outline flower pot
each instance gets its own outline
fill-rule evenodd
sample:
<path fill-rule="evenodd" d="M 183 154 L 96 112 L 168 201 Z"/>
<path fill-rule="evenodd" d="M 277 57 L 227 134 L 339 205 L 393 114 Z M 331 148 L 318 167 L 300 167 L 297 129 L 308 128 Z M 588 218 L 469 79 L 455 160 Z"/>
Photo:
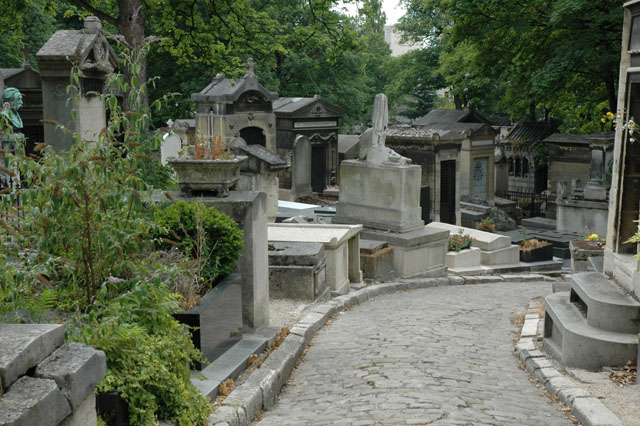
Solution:
<path fill-rule="evenodd" d="M 547 245 L 529 250 L 524 250 L 520 249 L 520 261 L 529 263 L 536 262 L 549 261 L 553 259 L 553 244 L 547 244 Z"/>
<path fill-rule="evenodd" d="M 212 289 L 201 299 L 199 304 L 187 311 L 182 311 L 172 314 L 176 320 L 191 327 L 190 331 L 192 342 L 203 354 L 203 362 L 194 362 L 193 368 L 201 370 L 225 352 L 237 342 L 242 339 L 242 303 L 240 277 L 238 274 L 231 274 L 226 277 Z"/>
<path fill-rule="evenodd" d="M 227 160 L 206 160 L 184 159 L 184 158 L 168 160 L 168 164 L 175 169 L 178 176 L 178 180 L 181 190 L 186 193 L 211 192 L 215 192 L 217 196 L 222 198 L 229 196 L 229 190 L 235 186 L 240 177 L 240 169 L 243 162 L 247 160 L 248 156 L 237 156 L 237 155 Z"/>

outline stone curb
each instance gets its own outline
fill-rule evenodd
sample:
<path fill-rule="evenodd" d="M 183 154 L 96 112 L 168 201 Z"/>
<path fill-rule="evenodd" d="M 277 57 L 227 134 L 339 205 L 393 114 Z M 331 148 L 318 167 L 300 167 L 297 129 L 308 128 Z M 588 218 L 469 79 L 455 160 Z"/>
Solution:
<path fill-rule="evenodd" d="M 520 337 L 515 348 L 515 354 L 530 375 L 543 385 L 550 395 L 557 398 L 570 408 L 573 415 L 583 426 L 623 426 L 623 422 L 600 401 L 584 389 L 580 388 L 572 379 L 564 375 L 557 370 L 549 356 L 536 348 L 533 341 L 538 338 L 537 332 L 540 319 L 538 312 L 539 303 L 533 301 L 529 306 L 521 332 Z"/>
<path fill-rule="evenodd" d="M 259 369 L 255 370 L 243 384 L 234 389 L 210 417 L 208 423 L 212 426 L 244 426 L 250 424 L 261 411 L 273 408 L 278 395 L 298 360 L 315 333 L 323 326 L 327 319 L 349 307 L 362 303 L 381 295 L 408 290 L 448 286 L 469 285 L 504 282 L 506 277 L 498 275 L 485 275 L 480 279 L 476 276 L 454 276 L 435 278 L 422 278 L 402 279 L 396 282 L 375 284 L 334 298 L 316 307 L 290 329 L 290 333 L 279 347 L 272 352 Z M 528 282 L 535 281 L 547 281 L 541 275 L 534 274 L 530 279 L 525 275 L 510 276 L 510 281 Z M 531 351 L 535 349 L 531 341 Z"/>

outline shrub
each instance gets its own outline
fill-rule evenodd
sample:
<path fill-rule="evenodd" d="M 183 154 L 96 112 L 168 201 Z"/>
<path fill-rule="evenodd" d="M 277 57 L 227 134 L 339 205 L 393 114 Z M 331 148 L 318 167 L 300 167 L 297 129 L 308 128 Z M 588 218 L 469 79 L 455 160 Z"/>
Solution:
<path fill-rule="evenodd" d="M 156 236 L 162 249 L 176 244 L 181 249 L 183 253 L 198 261 L 198 275 L 206 284 L 210 288 L 216 284 L 219 280 L 233 271 L 237 260 L 243 247 L 243 234 L 231 218 L 219 212 L 213 207 L 208 208 L 201 202 L 189 203 L 185 201 L 178 201 L 165 209 L 156 211 L 155 219 L 158 229 Z"/>
<path fill-rule="evenodd" d="M 495 231 L 496 227 L 496 226 L 492 217 L 488 217 L 484 219 L 478 224 L 477 229 L 482 231 L 489 232 L 493 233 Z"/>
<path fill-rule="evenodd" d="M 464 233 L 462 229 L 460 229 L 457 234 L 450 235 L 448 242 L 448 251 L 452 251 L 459 252 L 464 249 L 470 248 L 475 238 L 473 238 L 469 235 Z"/>
<path fill-rule="evenodd" d="M 78 317 L 76 322 L 68 327 L 68 340 L 82 342 L 104 351 L 107 358 L 107 375 L 97 386 L 97 392 L 119 391 L 129 406 L 130 421 L 132 425 L 156 425 L 156 417 L 183 425 L 204 425 L 213 407 L 193 386 L 190 381 L 189 361 L 200 360 L 201 356 L 182 326 L 172 317 L 171 312 L 178 310 L 178 301 L 162 280 L 156 278 L 148 280 L 137 280 L 131 284 L 131 289 L 113 298 L 103 289 L 91 312 Z"/>

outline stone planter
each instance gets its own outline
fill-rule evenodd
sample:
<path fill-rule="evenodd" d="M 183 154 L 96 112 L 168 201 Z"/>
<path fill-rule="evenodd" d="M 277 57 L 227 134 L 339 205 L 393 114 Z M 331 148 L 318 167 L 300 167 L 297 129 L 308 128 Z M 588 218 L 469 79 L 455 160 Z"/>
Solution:
<path fill-rule="evenodd" d="M 590 258 L 594 258 L 603 257 L 605 244 L 604 242 L 589 241 L 581 240 L 572 240 L 569 245 L 571 256 L 572 273 L 584 272 L 592 270 L 590 267 Z"/>
<path fill-rule="evenodd" d="M 447 252 L 445 258 L 445 265 L 450 268 L 456 268 L 478 266 L 481 264 L 481 252 L 480 248 L 474 247 L 466 249 L 459 251 L 461 252 L 449 251 Z"/>
<path fill-rule="evenodd" d="M 553 244 L 546 244 L 545 246 L 529 250 L 524 250 L 520 249 L 520 261 L 528 263 L 535 262 L 549 261 L 553 259 Z"/>
<path fill-rule="evenodd" d="M 239 274 L 231 274 L 225 278 L 204 296 L 198 305 L 188 311 L 181 311 L 173 314 L 174 318 L 180 322 L 195 328 L 190 330 L 192 342 L 202 353 L 204 358 L 203 362 L 195 362 L 193 367 L 201 370 L 225 352 L 237 342 L 242 339 L 242 300 L 240 278 Z"/>
<path fill-rule="evenodd" d="M 240 171 L 242 163 L 247 160 L 248 156 L 233 156 L 228 160 L 198 160 L 181 158 L 168 160 L 168 164 L 175 169 L 178 175 L 178 182 L 183 193 L 215 192 L 218 197 L 228 197 L 230 189 L 234 187 L 240 178 Z"/>

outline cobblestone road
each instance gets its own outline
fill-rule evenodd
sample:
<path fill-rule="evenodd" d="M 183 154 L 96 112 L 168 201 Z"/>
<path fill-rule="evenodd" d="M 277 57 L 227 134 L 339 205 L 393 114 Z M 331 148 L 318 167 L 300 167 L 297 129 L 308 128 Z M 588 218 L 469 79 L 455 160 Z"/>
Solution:
<path fill-rule="evenodd" d="M 381 296 L 343 313 L 331 324 L 320 330 L 303 362 L 293 373 L 291 383 L 285 387 L 274 410 L 267 412 L 259 425 L 309 425 L 344 424 L 359 425 L 392 424 L 477 425 L 573 425 L 529 380 L 526 372 L 520 370 L 513 354 L 514 338 L 518 328 L 510 322 L 511 317 L 525 310 L 530 299 L 551 292 L 551 284 L 515 283 L 499 283 L 484 285 L 442 287 L 411 291 Z"/>

